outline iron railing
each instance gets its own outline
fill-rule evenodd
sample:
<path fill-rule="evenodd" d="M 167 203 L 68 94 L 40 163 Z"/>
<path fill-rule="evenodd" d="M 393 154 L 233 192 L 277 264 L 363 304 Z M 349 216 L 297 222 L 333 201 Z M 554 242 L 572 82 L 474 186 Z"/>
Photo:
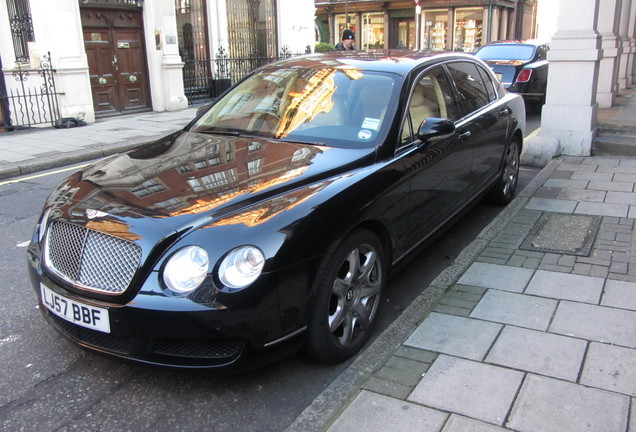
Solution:
<path fill-rule="evenodd" d="M 233 84 L 237 82 L 254 70 L 271 62 L 309 53 L 311 52 L 309 45 L 304 53 L 292 53 L 287 47 L 283 47 L 278 57 L 266 57 L 255 54 L 241 58 L 230 58 L 225 48 L 220 48 L 213 59 L 195 60 L 186 60 L 183 69 L 184 90 L 190 104 L 209 101 L 217 97 Z"/>
<path fill-rule="evenodd" d="M 53 127 L 60 116 L 58 96 L 62 94 L 57 92 L 54 75 L 56 71 L 52 65 L 50 52 L 44 56 L 37 69 L 25 69 L 19 63 L 16 70 L 5 74 L 5 92 L 0 86 L 0 103 L 6 114 L 3 126 L 8 129 L 12 129 L 16 127 L 30 127 L 40 124 L 49 124 Z M 9 73 L 13 79 L 8 77 Z"/>

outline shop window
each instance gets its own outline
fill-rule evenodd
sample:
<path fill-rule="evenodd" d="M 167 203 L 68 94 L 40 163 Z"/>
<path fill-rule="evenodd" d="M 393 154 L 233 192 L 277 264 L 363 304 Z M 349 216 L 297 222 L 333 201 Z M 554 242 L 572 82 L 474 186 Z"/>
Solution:
<path fill-rule="evenodd" d="M 352 19 L 352 15 L 347 16 L 345 13 L 340 15 L 336 15 L 334 20 L 335 30 L 336 34 L 334 39 L 336 43 L 341 41 L 342 35 L 345 29 L 350 29 L 356 33 L 356 37 L 355 44 L 358 48 L 358 37 L 357 32 L 355 26 L 351 24 Z"/>
<path fill-rule="evenodd" d="M 384 13 L 364 13 L 362 16 L 362 28 L 359 37 L 357 34 L 355 38 L 359 39 L 359 49 L 369 49 L 384 48 Z"/>
<path fill-rule="evenodd" d="M 423 49 L 429 50 L 442 51 L 447 50 L 448 18 L 448 10 L 443 10 L 441 11 L 424 11 L 424 32 Z"/>
<path fill-rule="evenodd" d="M 454 39 L 454 45 L 453 49 L 457 51 L 472 52 L 476 51 L 482 44 L 483 14 L 483 8 L 465 8 L 455 10 Z"/>
<path fill-rule="evenodd" d="M 30 5 L 28 0 L 7 0 L 7 4 L 10 27 L 16 59 L 17 62 L 29 62 L 28 42 L 33 42 L 35 40 L 30 9 Z"/>
<path fill-rule="evenodd" d="M 407 21 L 402 20 L 398 22 L 398 40 L 396 48 L 400 49 L 404 49 L 406 48 L 411 49 L 415 48 L 414 44 L 415 40 L 415 21 L 411 20 Z"/>

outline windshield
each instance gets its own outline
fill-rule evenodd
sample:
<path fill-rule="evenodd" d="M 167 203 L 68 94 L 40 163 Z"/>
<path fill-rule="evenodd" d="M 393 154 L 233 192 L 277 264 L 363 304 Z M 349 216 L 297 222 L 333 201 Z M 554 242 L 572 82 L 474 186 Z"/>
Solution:
<path fill-rule="evenodd" d="M 527 61 L 533 58 L 535 50 L 535 46 L 531 45 L 525 45 L 511 44 L 509 45 L 491 45 L 483 47 L 476 53 L 477 57 L 483 60 L 522 60 Z"/>
<path fill-rule="evenodd" d="M 354 68 L 344 69 L 329 67 L 318 68 L 286 67 L 272 67 L 262 70 L 241 83 L 222 98 L 192 126 L 191 131 L 202 133 L 219 133 L 270 137 L 286 141 L 294 141 L 348 148 L 364 148 L 376 145 L 387 129 L 393 115 L 392 107 L 397 97 L 397 75 L 362 71 Z"/>

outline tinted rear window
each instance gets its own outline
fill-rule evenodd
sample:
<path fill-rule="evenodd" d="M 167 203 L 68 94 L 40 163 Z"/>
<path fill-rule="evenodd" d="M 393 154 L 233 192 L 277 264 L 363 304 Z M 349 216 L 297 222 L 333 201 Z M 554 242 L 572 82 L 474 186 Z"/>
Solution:
<path fill-rule="evenodd" d="M 533 58 L 535 50 L 535 46 L 531 45 L 514 45 L 491 45 L 483 47 L 476 53 L 477 57 L 483 60 L 530 60 Z"/>

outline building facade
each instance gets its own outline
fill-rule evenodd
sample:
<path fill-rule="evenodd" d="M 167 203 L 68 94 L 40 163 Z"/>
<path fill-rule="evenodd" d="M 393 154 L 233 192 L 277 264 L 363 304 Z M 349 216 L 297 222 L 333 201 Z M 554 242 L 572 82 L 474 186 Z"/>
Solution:
<path fill-rule="evenodd" d="M 350 0 L 315 0 L 317 18 L 324 33 L 319 36 L 322 42 L 337 43 L 344 30 L 348 28 L 356 32 L 356 44 L 359 49 L 388 48 L 428 49 L 442 51 L 449 50 L 473 52 L 486 43 L 497 40 L 510 39 L 528 39 L 534 37 L 536 10 L 536 0 L 448 0 L 388 1 Z"/>
<path fill-rule="evenodd" d="M 152 110 L 159 111 L 184 109 L 191 102 L 214 97 L 230 84 L 258 66 L 279 57 L 312 50 L 314 42 L 314 4 L 310 0 L 0 0 L 0 58 L 2 73 L 0 80 L 0 124 L 17 127 L 49 123 L 57 118 L 80 118 L 92 123 L 97 118 Z"/>

